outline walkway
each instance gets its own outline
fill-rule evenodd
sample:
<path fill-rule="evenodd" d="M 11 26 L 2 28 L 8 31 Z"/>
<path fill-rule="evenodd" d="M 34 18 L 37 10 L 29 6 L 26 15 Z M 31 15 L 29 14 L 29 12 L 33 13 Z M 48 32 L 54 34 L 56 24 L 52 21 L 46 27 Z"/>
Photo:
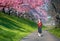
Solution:
<path fill-rule="evenodd" d="M 42 37 L 38 37 L 38 36 L 37 32 L 32 33 L 26 37 L 21 40 L 22 41 L 60 41 L 60 39 L 57 39 L 57 38 L 46 31 L 43 31 L 42 35 L 44 35 Z"/>

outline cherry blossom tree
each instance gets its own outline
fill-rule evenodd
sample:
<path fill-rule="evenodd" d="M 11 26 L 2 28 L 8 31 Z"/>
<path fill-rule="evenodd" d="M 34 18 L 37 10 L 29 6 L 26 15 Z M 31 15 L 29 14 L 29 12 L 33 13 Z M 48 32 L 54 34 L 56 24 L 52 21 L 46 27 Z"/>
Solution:
<path fill-rule="evenodd" d="M 26 5 L 30 6 L 32 8 L 36 8 L 37 6 L 41 6 L 43 4 L 43 0 L 0 0 L 0 7 L 4 7 L 3 8 L 7 7 L 7 8 L 11 7 L 19 11 L 26 11 L 24 10 L 28 11 L 28 7 L 26 8 L 23 6 L 22 8 L 22 5 Z"/>
<path fill-rule="evenodd" d="M 42 7 L 42 9 L 44 8 L 44 4 L 45 4 L 49 2 L 49 0 L 0 0 L 0 10 L 3 9 L 3 12 L 5 8 L 8 8 L 9 11 L 8 12 L 11 12 L 11 8 L 12 8 L 18 12 L 21 12 L 21 13 L 19 13 L 19 14 L 17 13 L 17 15 L 20 15 L 21 13 L 24 13 L 24 12 L 29 12 L 29 11 L 34 9 L 36 12 L 38 12 L 38 13 L 35 13 L 35 14 L 37 14 L 38 16 L 41 15 L 42 12 L 42 15 L 45 15 L 46 16 L 46 11 L 43 10 L 39 13 L 40 8 L 37 8 L 37 7 Z M 33 15 L 34 15 L 34 12 L 33 12 Z M 9 15 L 11 14 L 9 13 Z M 46 6 L 46 5 L 45 6 Z M 43 6 L 43 7 L 42 6 Z M 37 11 L 38 10 L 38 11 Z M 45 12 L 45 13 L 44 12 Z"/>

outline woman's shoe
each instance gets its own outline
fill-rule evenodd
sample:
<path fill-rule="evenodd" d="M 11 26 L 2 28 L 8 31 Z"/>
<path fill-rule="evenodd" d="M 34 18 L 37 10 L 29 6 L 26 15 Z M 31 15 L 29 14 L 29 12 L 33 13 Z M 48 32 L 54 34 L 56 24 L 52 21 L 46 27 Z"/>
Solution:
<path fill-rule="evenodd" d="M 39 38 L 41 35 L 39 32 L 38 34 Z"/>

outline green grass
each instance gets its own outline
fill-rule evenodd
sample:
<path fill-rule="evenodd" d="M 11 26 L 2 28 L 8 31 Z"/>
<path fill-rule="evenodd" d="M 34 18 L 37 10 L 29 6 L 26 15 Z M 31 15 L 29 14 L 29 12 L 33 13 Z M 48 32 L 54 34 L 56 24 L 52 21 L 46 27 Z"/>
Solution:
<path fill-rule="evenodd" d="M 60 28 L 55 29 L 57 28 L 55 28 L 50 30 L 49 31 L 49 32 L 56 36 L 58 38 L 60 38 Z"/>
<path fill-rule="evenodd" d="M 0 41 L 17 41 L 21 40 L 21 39 L 29 34 L 37 29 L 37 24 L 27 19 L 19 18 L 14 16 L 10 16 L 5 14 L 1 12 L 0 13 Z"/>

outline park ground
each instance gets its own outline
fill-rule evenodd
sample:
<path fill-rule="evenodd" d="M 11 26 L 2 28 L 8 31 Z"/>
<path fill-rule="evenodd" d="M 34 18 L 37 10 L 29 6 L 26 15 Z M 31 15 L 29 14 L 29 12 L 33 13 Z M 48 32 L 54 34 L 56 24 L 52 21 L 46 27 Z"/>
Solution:
<path fill-rule="evenodd" d="M 60 30 L 60 29 L 52 29 L 48 30 L 50 27 L 51 26 L 47 27 L 43 26 L 43 34 L 42 32 L 43 37 L 38 37 L 37 32 L 37 24 L 34 22 L 27 19 L 20 18 L 13 16 L 7 15 L 1 12 L 0 13 L 0 41 L 50 41 L 48 40 L 53 41 L 59 41 L 60 37 L 60 32 L 59 34 Z M 49 34 L 49 32 L 50 32 L 50 33 Z M 53 34 L 50 34 L 51 33 Z M 56 36 L 56 37 L 55 38 L 55 36 Z M 24 37 L 25 37 L 25 38 L 24 39 Z"/>

